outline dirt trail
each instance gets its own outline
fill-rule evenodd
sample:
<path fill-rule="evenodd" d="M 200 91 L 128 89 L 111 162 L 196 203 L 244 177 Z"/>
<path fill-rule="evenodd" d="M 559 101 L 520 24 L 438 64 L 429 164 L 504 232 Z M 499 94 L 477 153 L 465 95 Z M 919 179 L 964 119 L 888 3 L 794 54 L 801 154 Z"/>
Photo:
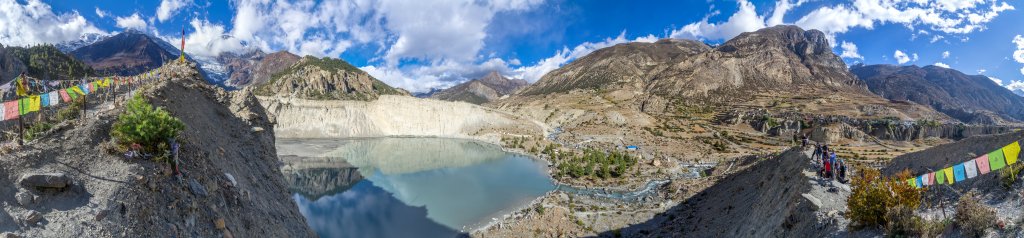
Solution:
<path fill-rule="evenodd" d="M 174 66 L 163 81 L 151 84 L 139 91 L 157 106 L 163 107 L 186 124 L 186 129 L 180 137 L 181 177 L 171 175 L 168 163 L 139 159 L 125 160 L 120 155 L 109 153 L 110 128 L 121 109 L 106 109 L 102 104 L 84 121 L 69 121 L 56 125 L 54 129 L 21 147 L 0 156 L 0 233 L 9 232 L 24 237 L 212 237 L 224 236 L 245 237 L 315 237 L 289 196 L 283 178 L 278 168 L 272 128 L 262 108 L 251 94 L 244 92 L 229 93 L 205 83 L 194 67 Z M 23 176 L 63 174 L 33 185 L 25 185 Z M 60 181 L 61 188 L 44 188 L 39 185 Z"/>

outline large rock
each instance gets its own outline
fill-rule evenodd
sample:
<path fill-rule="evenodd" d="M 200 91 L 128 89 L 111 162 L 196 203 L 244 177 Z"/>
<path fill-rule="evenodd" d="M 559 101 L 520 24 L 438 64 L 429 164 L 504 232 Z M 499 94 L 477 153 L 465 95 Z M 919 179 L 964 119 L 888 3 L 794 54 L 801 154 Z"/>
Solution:
<path fill-rule="evenodd" d="M 18 203 L 22 206 L 26 206 L 32 204 L 33 200 L 33 195 L 32 195 L 27 192 L 23 191 L 16 193 L 15 197 Z"/>
<path fill-rule="evenodd" d="M 27 188 L 41 189 L 52 188 L 61 189 L 70 186 L 73 182 L 71 178 L 62 173 L 32 173 L 23 175 L 19 180 L 19 183 L 22 187 Z"/>

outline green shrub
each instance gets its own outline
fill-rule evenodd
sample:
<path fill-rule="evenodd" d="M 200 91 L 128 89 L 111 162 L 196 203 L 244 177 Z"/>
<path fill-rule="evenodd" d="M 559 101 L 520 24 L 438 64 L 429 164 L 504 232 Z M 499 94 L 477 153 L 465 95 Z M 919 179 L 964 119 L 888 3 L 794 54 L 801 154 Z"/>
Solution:
<path fill-rule="evenodd" d="M 126 103 L 125 111 L 120 114 L 111 131 L 111 136 L 117 140 L 120 145 L 125 146 L 136 143 L 142 146 L 145 152 L 154 153 L 160 152 L 167 148 L 167 139 L 176 138 L 185 126 L 180 120 L 172 116 L 166 111 L 161 108 L 155 108 L 151 105 L 141 95 L 137 95 Z"/>
<path fill-rule="evenodd" d="M 977 195 L 972 192 L 965 195 L 961 198 L 956 207 L 956 214 L 953 219 L 965 237 L 980 237 L 985 234 L 985 230 L 993 226 L 994 222 L 997 218 L 994 210 L 980 203 Z"/>
<path fill-rule="evenodd" d="M 910 171 L 904 171 L 891 178 L 883 178 L 878 170 L 865 167 L 856 170 L 860 172 L 852 180 L 852 192 L 847 201 L 849 218 L 856 224 L 863 227 L 868 226 L 886 225 L 890 223 L 885 219 L 890 212 L 900 206 L 912 211 L 917 209 L 921 202 L 921 191 L 906 183 L 905 179 L 910 177 Z"/>
<path fill-rule="evenodd" d="M 67 106 L 58 110 L 56 118 L 57 122 L 61 122 L 78 118 L 81 113 L 84 102 L 85 97 L 78 97 Z"/>
<path fill-rule="evenodd" d="M 1012 188 L 1012 187 L 1017 180 L 1020 175 L 1022 170 L 1024 170 L 1024 163 L 1015 163 L 1014 165 L 1008 165 L 1005 169 L 1000 170 L 999 177 L 1002 182 L 1003 186 L 1008 189 Z"/>
<path fill-rule="evenodd" d="M 50 123 L 45 121 L 41 121 L 31 125 L 25 129 L 23 136 L 23 140 L 30 141 L 38 137 L 42 134 L 50 130 L 54 125 Z"/>

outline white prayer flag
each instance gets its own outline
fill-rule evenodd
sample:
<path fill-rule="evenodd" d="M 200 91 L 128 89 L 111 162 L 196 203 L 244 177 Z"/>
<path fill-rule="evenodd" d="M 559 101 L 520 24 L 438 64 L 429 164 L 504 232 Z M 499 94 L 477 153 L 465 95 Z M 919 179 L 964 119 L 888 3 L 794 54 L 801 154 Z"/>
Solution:
<path fill-rule="evenodd" d="M 976 162 L 975 160 L 971 160 L 963 163 L 966 171 L 966 177 L 969 178 L 973 178 L 977 176 L 977 171 L 978 173 Z"/>

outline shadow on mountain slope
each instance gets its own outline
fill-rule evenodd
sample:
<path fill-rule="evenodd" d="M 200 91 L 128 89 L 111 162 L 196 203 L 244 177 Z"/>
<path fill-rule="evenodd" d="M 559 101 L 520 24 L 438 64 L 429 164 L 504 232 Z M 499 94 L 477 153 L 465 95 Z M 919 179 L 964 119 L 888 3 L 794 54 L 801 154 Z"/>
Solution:
<path fill-rule="evenodd" d="M 729 175 L 707 189 L 646 222 L 622 229 L 616 234 L 609 232 L 600 234 L 601 238 L 619 235 L 630 237 L 747 237 L 758 236 L 803 237 L 816 236 L 830 229 L 827 225 L 818 225 L 814 210 L 815 206 L 800 195 L 811 191 L 812 185 L 803 173 L 810 159 L 806 154 L 798 149 L 791 149 L 774 158 L 762 161 L 742 171 Z"/>

